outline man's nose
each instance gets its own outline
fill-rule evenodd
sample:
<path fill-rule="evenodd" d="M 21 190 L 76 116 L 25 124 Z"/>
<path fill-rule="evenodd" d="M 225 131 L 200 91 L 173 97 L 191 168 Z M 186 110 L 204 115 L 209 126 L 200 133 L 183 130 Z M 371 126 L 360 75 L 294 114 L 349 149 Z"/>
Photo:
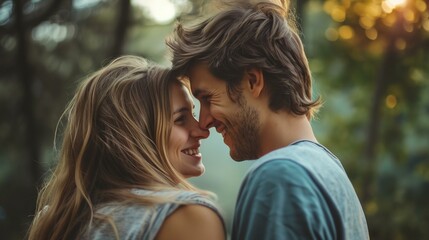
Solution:
<path fill-rule="evenodd" d="M 201 106 L 200 110 L 199 119 L 199 126 L 203 129 L 208 129 L 212 127 L 213 127 L 214 119 L 210 112 L 208 108 L 206 107 Z"/>
<path fill-rule="evenodd" d="M 210 134 L 209 130 L 207 129 L 201 128 L 198 123 L 196 123 L 191 133 L 191 137 L 192 136 L 199 140 L 202 139 L 207 139 Z"/>

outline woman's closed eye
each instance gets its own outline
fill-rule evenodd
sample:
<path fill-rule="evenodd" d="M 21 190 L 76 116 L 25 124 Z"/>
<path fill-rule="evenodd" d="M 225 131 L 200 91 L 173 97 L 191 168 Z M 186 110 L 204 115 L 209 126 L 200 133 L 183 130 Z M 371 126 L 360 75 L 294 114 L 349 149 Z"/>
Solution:
<path fill-rule="evenodd" d="M 174 122 L 175 124 L 179 124 L 179 125 L 184 123 L 186 120 L 186 116 L 183 114 L 179 115 L 176 119 L 175 117 Z"/>

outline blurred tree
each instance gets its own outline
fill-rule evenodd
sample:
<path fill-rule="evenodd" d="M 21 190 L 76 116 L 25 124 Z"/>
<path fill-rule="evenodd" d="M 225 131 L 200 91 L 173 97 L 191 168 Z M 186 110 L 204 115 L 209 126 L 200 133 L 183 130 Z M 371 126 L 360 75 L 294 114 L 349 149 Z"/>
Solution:
<path fill-rule="evenodd" d="M 303 28 L 303 21 L 304 17 L 305 5 L 307 4 L 308 0 L 294 0 L 293 3 L 294 8 L 292 8 L 292 11 L 295 11 L 296 19 L 298 27 L 302 36 L 300 37 L 304 37 L 302 33 L 303 31 L 302 26 Z M 294 10 L 295 9 L 297 10 Z"/>
<path fill-rule="evenodd" d="M 131 1 L 99 1 L 47 0 L 43 1 L 15 0 L 0 2 L 0 109 L 2 113 L 0 119 L 0 193 L 0 237 L 7 239 L 21 239 L 34 212 L 37 191 L 42 179 L 42 173 L 54 163 L 55 153 L 52 149 L 52 142 L 55 125 L 75 86 L 76 80 L 105 64 L 109 59 L 122 54 L 132 13 L 142 9 L 131 8 Z M 139 22 L 132 22 L 141 26 L 145 21 Z"/>
<path fill-rule="evenodd" d="M 419 202 L 419 208 L 427 210 L 427 204 L 417 201 L 412 201 L 404 192 L 412 191 L 416 200 L 426 195 L 424 188 L 428 185 L 429 140 L 427 119 L 429 114 L 429 103 L 424 96 L 429 89 L 428 76 L 429 64 L 429 20 L 428 1 L 418 0 L 412 1 L 402 0 L 369 0 L 363 1 L 341 0 L 326 0 L 322 5 L 313 1 L 310 7 L 317 11 L 321 8 L 331 18 L 328 24 L 322 27 L 318 37 L 324 37 L 333 43 L 312 41 L 317 46 L 311 46 L 312 66 L 316 69 L 315 76 L 326 82 L 320 87 L 324 91 L 328 91 L 324 112 L 329 115 L 321 119 L 321 125 L 333 131 L 326 131 L 325 140 L 334 149 L 341 149 L 340 158 L 346 161 L 346 167 L 358 192 L 367 213 L 372 239 L 425 239 L 429 237 L 423 226 L 429 223 L 429 211 L 417 211 L 417 207 L 412 205 Z M 411 224 L 409 220 L 411 215 L 418 220 Z M 418 127 L 419 131 L 410 130 Z M 419 172 L 425 172 L 425 177 Z"/>
<path fill-rule="evenodd" d="M 108 59 L 112 59 L 117 57 L 121 55 L 128 29 L 131 9 L 131 1 L 129 0 L 123 0 L 118 3 L 119 4 L 119 8 L 118 15 L 116 23 L 116 28 L 114 33 L 114 37 L 115 39 L 112 47 L 110 56 L 108 56 Z"/>
<path fill-rule="evenodd" d="M 36 199 L 36 190 L 35 185 L 28 185 L 29 181 L 36 184 L 40 182 L 42 171 L 40 165 L 40 145 L 39 124 L 35 116 L 36 105 L 35 104 L 34 89 L 33 66 L 30 61 L 29 56 L 31 52 L 29 33 L 36 24 L 47 19 L 58 8 L 60 1 L 56 2 L 52 1 L 45 5 L 38 7 L 33 11 L 28 11 L 28 6 L 31 2 L 17 0 L 3 2 L 1 6 L 6 8 L 10 13 L 9 21 L 5 24 L 1 25 L 0 32 L 2 37 L 1 40 L 6 41 L 6 51 L 2 50 L 4 53 L 0 70 L 5 70 L 7 78 L 0 80 L 7 81 L 5 86 L 13 84 L 12 80 L 16 79 L 19 85 L 11 89 L 21 90 L 12 95 L 7 93 L 8 103 L 16 103 L 6 109 L 12 111 L 12 114 L 7 114 L 11 111 L 2 111 L 2 121 L 13 123 L 8 126 L 2 125 L 2 130 L 10 126 L 16 126 L 6 131 L 4 131 L 9 134 L 2 135 L 2 140 L 13 142 L 1 147 L 1 151 L 0 160 L 3 161 L 8 156 L 15 155 L 19 156 L 11 159 L 21 163 L 16 165 L 23 168 L 24 172 L 28 177 L 23 179 L 11 177 L 15 181 L 11 184 L 15 189 L 9 185 L 7 186 L 2 182 L 1 186 L 2 196 L 0 208 L 2 213 L 0 230 L 5 231 L 6 228 L 12 234 L 1 234 L 7 238 L 19 233 L 17 230 L 23 227 L 16 222 L 20 222 L 19 216 L 11 214 L 11 210 L 17 202 L 24 203 L 22 208 L 15 207 L 17 215 L 25 216 L 23 213 L 29 214 L 34 208 L 34 204 L 24 204 L 27 203 L 34 203 Z M 5 218 L 9 218 L 16 221 L 14 225 L 10 224 L 2 224 Z M 14 148 L 10 149 L 13 143 L 23 148 Z M 12 71 L 6 70 L 11 66 Z M 18 192 L 10 194 L 13 190 Z M 2 208 L 4 203 L 6 209 Z"/>
<path fill-rule="evenodd" d="M 23 3 L 19 0 L 15 0 L 13 3 L 13 17 L 14 21 L 17 46 L 16 47 L 16 54 L 17 74 L 22 86 L 23 97 L 21 105 L 23 110 L 25 131 L 26 144 L 25 145 L 28 150 L 27 158 L 28 160 L 28 168 L 34 182 L 38 183 L 41 175 L 41 170 L 39 164 L 39 152 L 37 128 L 35 124 L 34 111 L 33 102 L 34 104 L 34 98 L 32 90 L 33 81 L 31 71 L 31 66 L 28 61 L 28 30 L 23 20 L 24 12 Z"/>

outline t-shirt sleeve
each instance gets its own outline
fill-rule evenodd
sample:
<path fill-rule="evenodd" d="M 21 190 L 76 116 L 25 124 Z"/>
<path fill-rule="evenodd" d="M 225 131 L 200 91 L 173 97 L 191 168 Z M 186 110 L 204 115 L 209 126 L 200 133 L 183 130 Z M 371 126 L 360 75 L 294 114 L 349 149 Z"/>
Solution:
<path fill-rule="evenodd" d="M 234 218 L 232 239 L 244 239 L 248 240 L 257 239 L 336 239 L 335 221 L 332 212 L 332 205 L 326 197 L 308 172 L 301 165 L 289 160 L 282 159 L 268 161 L 256 169 L 247 176 L 242 185 L 237 201 L 236 210 Z"/>

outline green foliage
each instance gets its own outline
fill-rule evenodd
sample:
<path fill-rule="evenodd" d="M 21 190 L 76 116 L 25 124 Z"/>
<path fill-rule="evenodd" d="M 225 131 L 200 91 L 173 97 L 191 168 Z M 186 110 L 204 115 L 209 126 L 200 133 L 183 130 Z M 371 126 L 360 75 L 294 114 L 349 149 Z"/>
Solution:
<path fill-rule="evenodd" d="M 325 105 L 314 124 L 319 135 L 319 140 L 335 152 L 342 161 L 360 197 L 366 213 L 372 239 L 429 239 L 426 227 L 429 223 L 428 193 L 429 149 L 429 103 L 427 95 L 429 91 L 428 30 L 422 27 L 423 18 L 412 3 L 391 13 L 399 16 L 410 9 L 416 14 L 414 32 L 398 31 L 394 23 L 388 26 L 383 23 L 389 14 L 378 12 L 374 27 L 379 34 L 377 39 L 368 39 L 359 17 L 368 17 L 372 12 L 359 12 L 359 9 L 369 9 L 382 2 L 374 1 L 331 1 L 322 4 L 311 1 L 308 7 L 304 36 L 311 36 L 306 39 L 313 73 L 317 88 L 324 98 Z M 378 103 L 379 115 L 376 131 L 375 155 L 367 155 L 366 150 L 371 139 L 368 130 L 371 123 L 371 109 Z M 351 38 L 331 38 L 330 34 L 334 28 L 338 30 L 345 25 L 352 28 L 355 35 Z M 395 42 L 393 50 L 388 48 L 387 38 L 420 39 L 413 44 L 409 42 L 404 46 Z M 374 101 L 375 89 L 379 81 L 383 81 L 384 85 L 380 102 Z M 333 11 L 343 11 L 345 19 L 339 20 Z M 391 63 L 383 69 L 383 61 Z M 325 13 L 331 14 L 332 19 L 326 17 Z M 384 59 L 390 52 L 391 59 Z M 369 193 L 370 198 L 365 198 L 365 193 Z"/>

